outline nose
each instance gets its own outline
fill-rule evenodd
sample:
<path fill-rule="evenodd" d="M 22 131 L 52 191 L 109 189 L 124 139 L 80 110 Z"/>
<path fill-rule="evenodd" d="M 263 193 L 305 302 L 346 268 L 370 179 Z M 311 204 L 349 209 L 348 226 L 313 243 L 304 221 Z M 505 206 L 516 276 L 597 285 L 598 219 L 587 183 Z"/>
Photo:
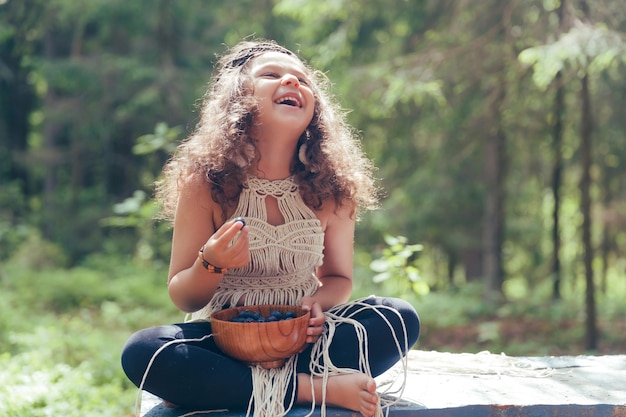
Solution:
<path fill-rule="evenodd" d="M 297 77 L 291 74 L 285 74 L 282 79 L 282 85 L 293 86 L 299 89 L 300 83 Z"/>

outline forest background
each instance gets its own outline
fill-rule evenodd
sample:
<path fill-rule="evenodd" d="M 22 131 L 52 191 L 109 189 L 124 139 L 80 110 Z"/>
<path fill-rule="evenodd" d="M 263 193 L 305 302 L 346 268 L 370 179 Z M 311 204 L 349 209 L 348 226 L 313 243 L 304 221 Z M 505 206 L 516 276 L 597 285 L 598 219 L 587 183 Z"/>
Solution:
<path fill-rule="evenodd" d="M 216 55 L 245 37 L 271 38 L 296 51 L 328 75 L 352 125 L 360 131 L 365 151 L 374 160 L 385 196 L 380 210 L 365 214 L 358 224 L 355 263 L 355 297 L 375 292 L 406 298 L 415 305 L 423 321 L 423 334 L 416 348 L 458 352 L 492 351 L 515 355 L 603 354 L 624 353 L 626 344 L 626 231 L 626 2 L 610 0 L 420 0 L 89 0 L 0 0 L 0 414 L 4 416 L 131 416 L 136 391 L 121 373 L 118 353 L 129 334 L 141 327 L 182 320 L 169 301 L 165 287 L 171 232 L 167 224 L 156 222 L 151 186 L 172 149 L 194 128 L 198 100 L 206 89 Z"/>

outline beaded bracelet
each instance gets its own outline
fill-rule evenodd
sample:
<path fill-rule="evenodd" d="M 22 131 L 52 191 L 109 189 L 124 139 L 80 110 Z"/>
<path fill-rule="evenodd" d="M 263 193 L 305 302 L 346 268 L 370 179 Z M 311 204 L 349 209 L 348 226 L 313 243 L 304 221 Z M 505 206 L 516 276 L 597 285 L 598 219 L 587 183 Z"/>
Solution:
<path fill-rule="evenodd" d="M 227 268 L 223 268 L 215 266 L 206 261 L 203 256 L 204 249 L 203 245 L 198 252 L 198 257 L 199 259 L 202 263 L 203 267 L 209 271 L 210 273 L 214 273 L 223 274 L 227 272 Z"/>

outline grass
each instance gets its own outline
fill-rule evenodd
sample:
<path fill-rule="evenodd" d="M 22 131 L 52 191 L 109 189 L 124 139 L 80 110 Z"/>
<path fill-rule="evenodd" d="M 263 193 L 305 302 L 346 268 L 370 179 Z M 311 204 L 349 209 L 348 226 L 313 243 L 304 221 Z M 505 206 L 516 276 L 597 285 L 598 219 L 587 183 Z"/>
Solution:
<path fill-rule="evenodd" d="M 167 271 L 142 268 L 123 262 L 107 263 L 115 268 L 75 268 L 71 270 L 33 271 L 6 265 L 2 272 L 0 308 L 0 392 L 0 415 L 8 417 L 80 416 L 93 415 L 117 417 L 132 416 L 136 390 L 124 375 L 120 365 L 120 352 L 125 341 L 134 330 L 161 323 L 179 321 L 183 316 L 173 308 L 168 298 L 164 278 Z"/>
<path fill-rule="evenodd" d="M 431 293 L 420 301 L 417 308 L 421 313 L 423 330 L 418 349 L 475 353 L 486 350 L 495 353 L 505 353 L 512 356 L 538 356 L 596 354 L 626 354 L 626 312 L 623 308 L 623 297 L 620 293 L 598 294 L 596 299 L 598 322 L 598 347 L 594 350 L 585 349 L 585 314 L 582 294 L 568 293 L 559 301 L 551 300 L 550 295 L 538 288 L 532 296 L 490 307 L 482 301 L 479 288 L 470 286 L 458 292 Z"/>
<path fill-rule="evenodd" d="M 136 329 L 181 320 L 184 316 L 174 308 L 167 295 L 165 283 L 166 271 L 164 267 L 140 267 L 124 260 L 96 259 L 79 268 L 38 271 L 6 263 L 0 272 L 0 404 L 0 415 L 8 417 L 39 417 L 48 416 L 81 417 L 88 415 L 127 417 L 133 416 L 136 390 L 123 374 L 119 362 L 120 352 L 127 337 Z M 581 296 L 572 291 L 560 303 L 549 302 L 549 297 L 540 291 L 532 296 L 512 298 L 516 301 L 489 308 L 482 302 L 480 288 L 467 286 L 460 290 L 433 292 L 422 297 L 407 296 L 419 312 L 422 322 L 422 334 L 417 349 L 456 352 L 477 352 L 486 350 L 514 355 L 576 355 L 586 353 L 614 354 L 623 353 L 626 345 L 626 315 L 621 304 L 622 294 L 614 291 L 598 297 L 600 332 L 599 350 L 585 353 Z M 374 293 L 391 295 L 403 286 L 387 287 L 360 281 L 355 297 Z"/>

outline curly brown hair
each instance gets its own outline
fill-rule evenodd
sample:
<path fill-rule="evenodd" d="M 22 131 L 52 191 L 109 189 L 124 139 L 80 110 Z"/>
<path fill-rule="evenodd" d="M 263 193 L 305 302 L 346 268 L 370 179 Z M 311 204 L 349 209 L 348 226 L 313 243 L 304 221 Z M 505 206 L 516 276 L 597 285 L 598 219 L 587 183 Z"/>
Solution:
<path fill-rule="evenodd" d="M 338 207 L 347 203 L 353 205 L 355 214 L 362 209 L 374 209 L 378 202 L 378 194 L 373 175 L 374 166 L 362 151 L 359 139 L 354 129 L 347 124 L 345 115 L 329 92 L 330 82 L 324 73 L 312 68 L 293 52 L 270 40 L 248 40 L 238 44 L 226 52 L 219 60 L 209 88 L 202 98 L 199 121 L 191 135 L 181 143 L 172 157 L 165 165 L 162 178 L 156 183 L 156 198 L 162 205 L 161 217 L 172 221 L 177 205 L 180 182 L 187 178 L 202 175 L 213 198 L 222 208 L 224 214 L 236 205 L 241 191 L 245 185 L 255 157 L 256 148 L 254 140 L 248 135 L 259 108 L 251 91 L 250 62 L 266 52 L 279 52 L 297 58 L 304 67 L 315 98 L 315 107 L 312 120 L 299 139 L 292 172 L 305 203 L 317 211 L 327 199 L 333 199 Z M 306 167 L 298 157 L 299 150 L 306 142 L 305 155 Z"/>

